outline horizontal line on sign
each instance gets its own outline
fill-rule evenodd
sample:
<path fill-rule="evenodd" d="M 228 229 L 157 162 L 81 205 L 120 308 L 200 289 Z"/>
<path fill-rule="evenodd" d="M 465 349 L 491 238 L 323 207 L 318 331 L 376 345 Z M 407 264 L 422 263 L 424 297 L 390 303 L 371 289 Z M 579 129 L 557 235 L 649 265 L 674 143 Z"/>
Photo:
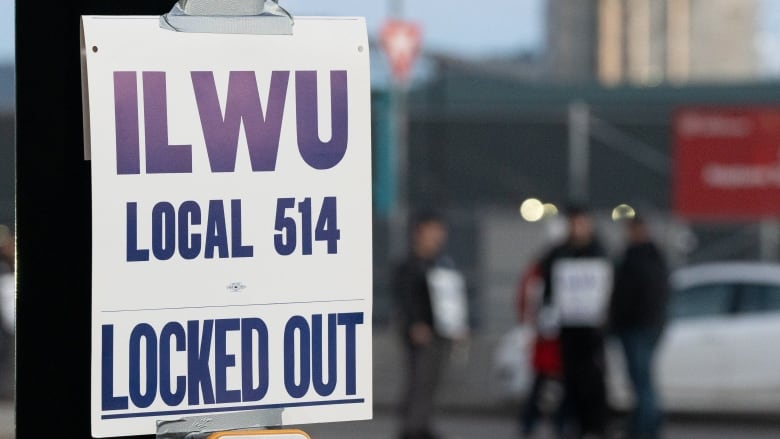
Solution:
<path fill-rule="evenodd" d="M 207 408 L 191 409 L 171 410 L 167 411 L 163 410 L 157 411 L 137 413 L 105 414 L 101 415 L 101 419 L 106 420 L 115 419 L 138 418 L 159 416 L 210 413 L 227 412 L 233 412 L 262 409 L 286 408 L 334 405 L 352 404 L 365 403 L 365 398 L 355 398 L 353 399 L 347 399 L 324 401 L 296 402 L 271 404 L 264 404 L 249 406 L 217 407 Z"/>
<path fill-rule="evenodd" d="M 335 300 L 303 301 L 285 302 L 260 303 L 242 304 L 220 305 L 192 306 L 173 307 L 151 308 L 127 309 L 107 310 L 103 310 L 100 312 L 107 313 L 136 312 L 155 311 L 194 309 L 223 308 L 257 306 L 290 305 L 320 303 L 330 303 L 357 302 L 366 300 L 364 299 L 337 299 Z"/>

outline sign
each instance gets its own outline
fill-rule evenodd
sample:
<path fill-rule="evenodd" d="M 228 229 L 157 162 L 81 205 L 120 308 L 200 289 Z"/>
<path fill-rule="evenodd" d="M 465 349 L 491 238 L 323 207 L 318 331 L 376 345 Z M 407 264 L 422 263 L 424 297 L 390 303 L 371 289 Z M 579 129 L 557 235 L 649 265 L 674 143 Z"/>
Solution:
<path fill-rule="evenodd" d="M 697 219 L 754 220 L 780 216 L 780 119 L 780 107 L 702 107 L 680 109 L 675 116 L 673 124 L 675 162 L 673 204 L 675 212 L 684 218 Z"/>
<path fill-rule="evenodd" d="M 96 437 L 155 434 L 157 421 L 265 409 L 282 410 L 283 425 L 368 419 L 372 418 L 372 248 L 369 47 L 364 19 L 296 17 L 293 36 L 183 33 L 160 29 L 157 16 L 129 17 L 83 16 L 82 27 L 89 152 L 92 163 L 92 345 L 91 430 Z"/>
<path fill-rule="evenodd" d="M 460 339 L 466 336 L 469 330 L 468 315 L 468 306 L 467 287 L 465 279 L 459 271 L 453 268 L 442 266 L 437 266 L 428 270 L 426 279 L 430 293 L 430 299 L 434 323 L 438 334 L 451 339 Z"/>
<path fill-rule="evenodd" d="M 405 82 L 409 75 L 412 65 L 419 53 L 421 38 L 421 31 L 418 25 L 414 23 L 400 20 L 389 20 L 384 25 L 380 32 L 380 38 L 381 44 L 389 59 L 394 77 L 398 82 Z"/>
<path fill-rule="evenodd" d="M 554 262 L 552 269 L 552 276 L 553 298 L 559 314 L 560 326 L 599 326 L 605 322 L 608 305 L 613 279 L 613 272 L 610 263 L 602 258 L 567 258 Z"/>

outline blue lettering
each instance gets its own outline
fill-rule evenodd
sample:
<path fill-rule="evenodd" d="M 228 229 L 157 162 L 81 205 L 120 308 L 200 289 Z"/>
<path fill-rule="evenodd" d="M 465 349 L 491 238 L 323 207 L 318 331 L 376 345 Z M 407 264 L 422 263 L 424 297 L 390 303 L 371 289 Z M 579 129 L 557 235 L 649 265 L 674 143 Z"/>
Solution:
<path fill-rule="evenodd" d="M 201 225 L 201 213 L 200 206 L 194 201 L 184 201 L 179 209 L 178 222 L 179 220 L 179 252 L 183 259 L 194 259 L 201 253 L 201 235 L 197 233 L 190 233 L 189 228 L 190 225 Z"/>
<path fill-rule="evenodd" d="M 177 208 L 169 202 L 163 201 L 157 203 L 153 206 L 151 214 L 151 253 L 156 260 L 170 260 L 177 252 L 185 260 L 192 260 L 202 255 L 205 259 L 222 258 L 244 258 L 253 256 L 254 246 L 243 243 L 242 232 L 242 208 L 240 199 L 231 199 L 230 204 L 230 229 L 227 225 L 224 200 L 209 200 L 205 230 L 205 244 L 203 234 L 194 232 L 191 228 L 202 224 L 202 210 L 197 202 L 190 200 L 185 201 Z M 146 248 L 139 248 L 138 223 L 138 206 L 136 202 L 126 203 L 127 214 L 127 231 L 126 258 L 128 262 L 150 261 L 150 250 Z"/>
<path fill-rule="evenodd" d="M 307 393 L 310 381 L 310 333 L 308 323 L 304 317 L 300 316 L 293 316 L 286 324 L 284 336 L 284 380 L 286 389 L 289 395 L 295 398 L 301 398 Z M 296 331 L 298 334 L 298 342 L 296 350 Z M 296 356 L 298 359 L 298 367 L 296 371 Z M 296 382 L 296 375 L 300 376 L 298 382 Z"/>
<path fill-rule="evenodd" d="M 338 315 L 338 325 L 345 325 L 346 337 L 346 346 L 345 350 L 346 354 L 346 395 L 352 395 L 356 394 L 356 325 L 363 324 L 363 313 L 344 313 Z"/>
<path fill-rule="evenodd" d="M 357 393 L 356 376 L 356 326 L 363 323 L 363 313 L 328 314 L 328 376 L 327 383 L 323 378 L 323 356 L 322 315 L 313 315 L 311 329 L 306 319 L 301 316 L 294 316 L 288 320 L 285 328 L 284 343 L 284 379 L 286 389 L 289 395 L 295 398 L 303 397 L 308 391 L 311 380 L 316 392 L 323 397 L 333 393 L 337 382 L 337 326 L 345 326 L 345 363 L 346 381 L 345 386 L 346 394 L 353 395 Z"/>
<path fill-rule="evenodd" d="M 235 258 L 244 257 L 253 257 L 253 247 L 251 246 L 243 245 L 241 231 L 242 233 L 241 214 L 241 200 L 233 199 L 231 202 L 231 236 L 232 240 L 231 247 L 232 250 L 231 257 Z"/>
<path fill-rule="evenodd" d="M 127 262 L 142 261 L 149 261 L 149 249 L 138 249 L 137 218 L 137 203 L 133 202 L 129 202 L 126 206 L 127 238 Z"/>
<path fill-rule="evenodd" d="M 180 352 L 185 350 L 185 331 L 182 325 L 177 322 L 170 322 L 163 327 L 160 336 L 160 394 L 164 403 L 169 406 L 175 406 L 179 404 L 183 401 L 186 390 L 186 377 L 182 376 L 177 376 L 175 390 L 171 386 L 171 338 L 175 339 L 175 350 Z"/>
<path fill-rule="evenodd" d="M 205 320 L 203 323 L 203 332 L 201 336 L 198 321 L 188 321 L 188 348 L 187 352 L 188 356 L 188 374 L 189 378 L 188 387 L 188 402 L 191 406 L 200 404 L 200 390 L 202 390 L 204 403 L 209 404 L 214 404 L 215 400 L 214 393 L 208 361 L 210 356 L 210 352 L 213 326 L 213 320 Z"/>
<path fill-rule="evenodd" d="M 114 360 L 113 337 L 114 329 L 113 325 L 102 325 L 101 368 L 101 395 L 102 403 L 101 405 L 103 410 L 122 410 L 128 408 L 128 400 L 127 396 L 114 396 L 113 384 L 114 375 L 113 358 Z"/>
<path fill-rule="evenodd" d="M 131 333 L 129 344 L 129 391 L 131 400 L 136 407 L 143 408 L 150 406 L 153 402 L 157 393 L 157 341 L 154 329 L 148 324 L 143 323 L 136 326 Z M 142 364 L 141 364 L 142 344 L 143 339 L 145 363 L 143 367 L 146 371 L 146 380 L 142 390 L 141 377 Z"/>
<path fill-rule="evenodd" d="M 312 315 L 312 365 L 313 385 L 316 392 L 322 396 L 327 396 L 333 393 L 336 386 L 337 358 L 337 314 L 328 314 L 328 337 L 327 342 L 328 360 L 327 365 L 328 377 L 327 382 L 323 380 L 323 362 L 322 315 Z"/>
<path fill-rule="evenodd" d="M 241 324 L 242 368 L 242 397 L 243 401 L 257 401 L 262 399 L 267 393 L 269 384 L 269 366 L 268 362 L 269 354 L 268 331 L 266 324 L 260 319 L 256 318 L 244 318 Z M 253 384 L 254 361 L 256 358 L 259 381 L 256 387 Z M 253 349 L 255 346 L 253 342 L 253 334 L 257 334 L 257 349 Z"/>
<path fill-rule="evenodd" d="M 218 403 L 237 402 L 241 400 L 241 390 L 227 390 L 227 369 L 236 365 L 235 355 L 231 354 L 227 354 L 226 340 L 228 331 L 236 331 L 240 329 L 240 323 L 239 319 L 221 319 L 216 321 L 215 326 L 215 369 L 216 375 L 215 379 L 216 391 L 216 399 Z"/>
<path fill-rule="evenodd" d="M 214 257 L 214 250 L 216 247 L 219 251 L 219 257 L 224 258 L 228 256 L 228 247 L 227 234 L 224 209 L 222 202 L 219 200 L 211 200 L 209 204 L 209 209 L 208 213 L 205 249 L 205 257 L 209 259 Z"/>
<path fill-rule="evenodd" d="M 175 218 L 175 210 L 172 204 L 165 202 L 160 202 L 155 205 L 152 211 L 152 247 L 153 255 L 159 260 L 168 260 L 174 255 L 176 247 Z"/>
<path fill-rule="evenodd" d="M 130 407 L 147 408 L 159 401 L 170 407 L 185 404 L 191 406 L 260 401 L 267 395 L 271 381 L 269 373 L 269 331 L 264 321 L 255 317 L 206 320 L 190 320 L 185 324 L 171 321 L 163 325 L 158 333 L 150 323 L 138 323 L 130 332 L 128 339 L 128 363 L 125 369 L 128 391 L 127 395 L 115 394 L 114 379 L 114 325 L 102 325 L 101 384 L 102 411 L 126 410 Z M 284 326 L 282 364 L 285 391 L 292 398 L 303 398 L 312 388 L 320 396 L 332 396 L 336 390 L 340 375 L 345 377 L 343 389 L 347 395 L 357 394 L 356 363 L 357 326 L 364 323 L 363 313 L 345 313 L 315 314 L 309 319 L 299 315 L 291 317 Z M 186 373 L 177 375 L 173 366 L 186 360 Z M 229 352 L 231 341 L 240 342 L 240 351 Z M 341 327 L 343 327 L 343 345 L 338 344 Z M 240 383 L 230 381 L 229 376 L 240 377 Z"/>

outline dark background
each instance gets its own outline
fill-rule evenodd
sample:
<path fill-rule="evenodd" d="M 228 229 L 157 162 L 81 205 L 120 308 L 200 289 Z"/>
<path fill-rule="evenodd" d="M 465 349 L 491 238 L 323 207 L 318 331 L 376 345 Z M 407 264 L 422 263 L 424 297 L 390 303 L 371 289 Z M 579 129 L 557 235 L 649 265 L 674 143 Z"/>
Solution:
<path fill-rule="evenodd" d="M 169 11 L 175 2 L 140 0 L 83 1 L 75 0 L 51 2 L 20 1 L 16 3 L 17 231 L 18 258 L 16 432 L 18 438 L 54 436 L 66 438 L 90 438 L 90 396 L 91 244 L 90 165 L 83 157 L 79 23 L 81 15 L 158 15 Z"/>

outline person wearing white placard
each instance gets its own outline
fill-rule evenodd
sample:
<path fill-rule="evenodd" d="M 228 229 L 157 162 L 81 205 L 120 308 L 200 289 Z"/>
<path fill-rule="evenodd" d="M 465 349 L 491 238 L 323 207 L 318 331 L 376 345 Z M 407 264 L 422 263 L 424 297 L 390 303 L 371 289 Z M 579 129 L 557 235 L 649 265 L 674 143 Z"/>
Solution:
<path fill-rule="evenodd" d="M 432 420 L 436 392 L 447 360 L 450 356 L 454 344 L 465 342 L 469 336 L 468 311 L 465 280 L 460 271 L 455 268 L 451 258 L 444 253 L 448 232 L 444 218 L 437 212 L 430 211 L 421 213 L 416 217 L 411 227 L 410 251 L 407 257 L 396 266 L 393 275 L 394 289 L 401 332 L 401 339 L 406 351 L 406 383 L 401 404 L 401 439 L 432 439 L 437 437 L 433 431 Z"/>
<path fill-rule="evenodd" d="M 575 438 L 602 438 L 606 435 L 608 416 L 606 381 L 605 327 L 607 311 L 613 276 L 612 264 L 596 234 L 591 214 L 585 207 L 573 205 L 567 208 L 568 234 L 564 241 L 556 244 L 546 253 L 541 262 L 541 273 L 544 280 L 544 301 L 551 304 L 558 317 L 560 350 L 562 362 L 566 410 L 570 417 L 569 429 Z"/>

